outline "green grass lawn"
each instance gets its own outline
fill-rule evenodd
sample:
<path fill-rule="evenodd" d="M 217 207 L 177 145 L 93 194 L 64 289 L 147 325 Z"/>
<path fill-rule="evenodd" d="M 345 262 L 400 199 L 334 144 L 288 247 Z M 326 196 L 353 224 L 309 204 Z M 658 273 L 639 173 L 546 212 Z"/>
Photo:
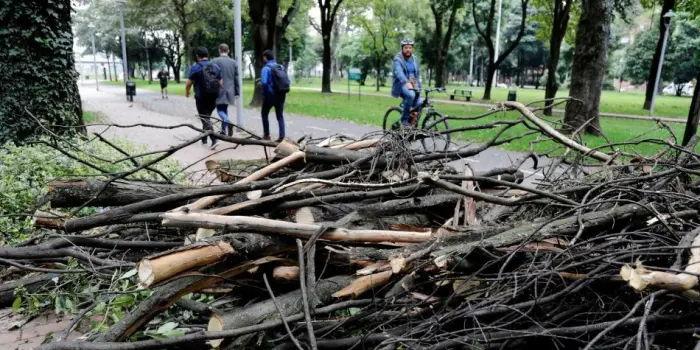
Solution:
<path fill-rule="evenodd" d="M 644 100 L 644 94 L 640 92 L 629 92 L 603 91 L 601 98 L 601 112 L 638 115 L 649 115 L 649 111 L 642 108 Z M 686 117 L 692 100 L 690 96 L 677 97 L 665 95 L 667 96 L 657 96 L 655 104 L 655 116 L 666 117 Z M 472 91 L 473 97 L 472 101 L 481 101 L 484 91 L 484 87 L 469 87 L 462 85 L 448 84 L 446 88 L 448 93 L 432 95 L 439 99 L 449 99 L 449 93 L 456 89 L 467 89 Z M 544 99 L 544 88 L 537 90 L 530 88 L 517 89 L 517 97 L 519 102 L 528 103 Z M 311 82 L 306 78 L 294 80 L 293 86 L 320 88 L 321 84 L 321 78 L 311 78 Z M 492 88 L 492 101 L 507 100 L 508 89 L 500 88 Z M 348 89 L 347 80 L 343 80 L 332 83 L 331 87 L 334 92 L 347 93 Z M 362 92 L 369 92 L 376 93 L 375 80 L 367 79 L 366 86 L 362 86 Z M 350 87 L 351 93 L 358 93 L 358 82 L 351 82 Z M 557 97 L 568 97 L 569 91 L 566 89 L 562 89 L 557 92 Z M 390 94 L 390 86 L 384 86 L 379 89 L 381 93 Z"/>
<path fill-rule="evenodd" d="M 83 122 L 86 124 L 97 123 L 102 121 L 102 119 L 99 113 L 93 112 L 84 111 L 83 114 Z"/>
<path fill-rule="evenodd" d="M 399 104 L 399 99 L 389 99 L 385 97 L 348 95 L 343 93 L 323 94 L 316 91 L 296 89 L 288 95 L 285 110 L 294 114 L 350 121 L 361 124 L 373 125 L 381 127 L 385 112 L 391 106 Z M 625 142 L 648 138 L 667 139 L 670 135 L 666 130 L 659 127 L 652 121 L 645 121 L 610 118 L 602 118 L 601 122 L 604 132 L 611 142 Z M 513 141 L 500 147 L 508 150 L 519 151 L 528 151 L 531 147 L 537 152 L 545 152 L 556 146 L 551 142 L 538 142 L 534 134 Z M 464 117 L 480 115 L 486 111 L 484 107 L 450 104 L 436 102 L 436 109 L 446 115 Z M 450 128 L 457 128 L 472 125 L 481 125 L 498 121 L 512 121 L 519 116 L 516 112 L 500 113 L 476 120 L 450 120 Z M 452 138 L 463 141 L 482 142 L 492 139 L 497 129 L 491 129 L 467 131 L 455 134 Z M 659 149 L 658 145 L 646 143 L 640 145 L 619 147 L 620 149 L 631 153 L 638 152 L 645 155 L 655 154 Z M 503 137 L 512 137 L 524 134 L 529 130 L 521 124 L 506 131 Z M 596 147 L 607 144 L 606 140 L 600 137 L 586 136 L 584 140 L 589 147 Z M 170 83 L 168 92 L 173 95 L 184 95 L 184 84 Z M 152 85 L 142 81 L 137 81 L 137 87 L 159 92 L 159 86 L 155 81 Z M 619 96 L 618 104 L 628 106 L 636 100 L 628 97 L 623 93 L 613 93 Z M 682 136 L 683 124 L 674 123 L 670 125 L 678 137 Z M 244 92 L 248 97 L 252 94 L 253 86 L 251 81 L 245 81 Z M 685 100 L 673 97 L 666 97 L 669 106 L 681 107 L 672 102 Z M 520 96 L 527 96 L 536 90 L 522 90 L 527 92 Z M 628 94 L 633 97 L 644 98 L 642 94 Z M 560 118 L 552 117 L 550 121 L 556 123 Z"/>

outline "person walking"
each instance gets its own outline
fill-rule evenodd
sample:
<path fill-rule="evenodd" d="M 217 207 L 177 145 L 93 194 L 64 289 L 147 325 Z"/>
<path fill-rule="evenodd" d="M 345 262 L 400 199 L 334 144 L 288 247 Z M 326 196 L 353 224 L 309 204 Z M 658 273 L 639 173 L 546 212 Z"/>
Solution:
<path fill-rule="evenodd" d="M 161 91 L 162 99 L 168 99 L 168 93 L 167 89 L 169 78 L 169 74 L 168 70 L 164 67 L 163 66 L 157 75 L 157 77 L 160 82 Z"/>
<path fill-rule="evenodd" d="M 229 49 L 228 45 L 223 43 L 219 45 L 219 57 L 215 58 L 212 62 L 218 66 L 221 70 L 221 74 L 223 82 L 222 88 L 219 96 L 216 102 L 216 106 L 217 112 L 222 121 L 221 128 L 221 134 L 233 136 L 233 128 L 228 113 L 228 106 L 234 104 L 234 97 L 238 97 L 240 88 L 238 78 L 238 73 L 236 61 L 229 56 Z"/>
<path fill-rule="evenodd" d="M 285 125 L 283 112 L 286 96 L 290 89 L 290 82 L 284 67 L 275 61 L 274 53 L 270 50 L 263 51 L 263 58 L 264 66 L 261 73 L 261 86 L 263 94 L 263 104 L 261 114 L 263 126 L 263 135 L 265 140 L 271 140 L 268 117 L 270 111 L 274 106 L 279 129 L 279 136 L 276 142 L 280 142 L 285 139 Z"/>
<path fill-rule="evenodd" d="M 218 146 L 218 142 L 213 133 L 213 129 L 210 118 L 213 111 L 216 107 L 216 101 L 219 96 L 222 84 L 221 69 L 215 64 L 210 61 L 208 51 L 205 47 L 199 47 L 196 52 L 198 62 L 191 67 L 185 89 L 185 96 L 189 99 L 191 87 L 194 85 L 195 99 L 198 115 L 202 122 L 203 129 L 212 133 L 210 136 L 211 142 L 210 149 L 214 149 Z M 201 141 L 204 146 L 208 143 L 205 136 Z"/>

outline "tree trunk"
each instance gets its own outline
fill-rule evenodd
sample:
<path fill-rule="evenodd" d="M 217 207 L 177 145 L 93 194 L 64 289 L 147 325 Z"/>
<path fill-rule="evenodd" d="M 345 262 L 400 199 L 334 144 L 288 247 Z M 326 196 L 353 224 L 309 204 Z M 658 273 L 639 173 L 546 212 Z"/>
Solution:
<path fill-rule="evenodd" d="M 489 61 L 487 69 L 487 75 L 485 78 L 485 87 L 484 91 L 483 100 L 490 100 L 491 98 L 491 91 L 493 83 L 493 76 L 494 78 L 496 68 L 493 59 L 493 55 L 489 55 Z"/>
<path fill-rule="evenodd" d="M 380 85 L 381 67 L 381 62 L 377 62 L 376 65 L 375 69 L 377 78 L 376 81 L 376 91 L 379 92 L 380 90 Z"/>
<path fill-rule="evenodd" d="M 109 63 L 110 56 L 108 51 L 106 49 L 105 51 L 105 55 L 107 59 L 107 68 L 109 76 L 109 80 L 112 81 L 112 69 Z M 115 73 L 116 75 L 116 72 Z"/>
<path fill-rule="evenodd" d="M 665 24 L 668 23 L 664 15 L 674 8 L 675 4 L 675 0 L 663 0 L 662 10 L 659 19 L 659 26 L 658 28 L 659 32 L 656 49 L 649 70 L 645 95 L 645 99 L 643 107 L 644 109 L 649 110 L 650 108 L 652 97 L 654 93 L 655 84 L 654 84 L 656 77 L 662 48 L 665 29 Z"/>
<path fill-rule="evenodd" d="M 150 85 L 153 81 L 152 62 L 149 51 L 148 42 L 149 41 L 145 40 L 146 48 L 145 47 L 147 63 L 148 67 L 148 79 Z"/>
<path fill-rule="evenodd" d="M 571 81 L 570 97 L 583 101 L 583 106 L 576 102 L 567 103 L 564 121 L 564 130 L 573 132 L 581 128 L 584 124 L 588 123 L 582 131 L 599 135 L 603 134 L 599 122 L 599 107 L 607 58 L 607 44 L 610 34 L 610 26 L 612 6 L 608 0 L 582 0 L 582 11 L 576 34 L 576 41 Z"/>
<path fill-rule="evenodd" d="M 18 1 L 3 1 L 0 5 L 0 22 L 5 33 L 2 36 L 3 46 L 0 58 L 3 68 L 3 75 L 12 79 L 5 79 L 0 107 L 0 121 L 2 121 L 2 133 L 0 133 L 0 145 L 10 141 L 20 143 L 27 142 L 36 135 L 45 134 L 44 126 L 51 128 L 53 132 L 60 134 L 71 134 L 82 130 L 74 127 L 83 125 L 81 101 L 77 83 L 78 75 L 75 69 L 75 59 L 73 50 L 72 13 L 71 1 L 62 0 L 41 3 Z M 29 117 L 28 113 L 42 119 L 42 124 Z"/>
<path fill-rule="evenodd" d="M 322 62 L 323 66 L 322 81 L 322 93 L 331 93 L 331 50 L 330 29 L 329 32 L 323 34 L 323 57 Z M 324 32 L 326 31 L 324 28 Z"/>
<path fill-rule="evenodd" d="M 277 53 L 276 36 L 276 29 L 277 31 L 276 20 L 279 9 L 279 0 L 249 0 L 249 11 L 251 19 L 253 23 L 252 33 L 254 46 L 255 78 L 256 82 L 250 106 L 262 106 L 262 91 L 260 83 L 262 68 L 264 64 L 262 57 L 264 51 L 269 49 Z"/>
<path fill-rule="evenodd" d="M 554 16 L 551 36 L 550 39 L 550 51 L 548 65 L 548 74 L 545 91 L 545 99 L 551 99 L 556 97 L 556 93 L 559 85 L 556 79 L 556 73 L 560 56 L 561 44 L 566 34 L 567 29 L 570 16 L 571 1 L 566 2 L 565 4 L 559 0 L 555 0 Z M 552 114 L 552 107 L 546 107 L 544 111 L 544 115 L 551 116 Z"/>
<path fill-rule="evenodd" d="M 119 81 L 117 71 L 117 69 L 115 57 L 117 55 L 112 55 L 112 59 L 113 69 L 115 74 L 114 77 L 115 81 Z"/>
<path fill-rule="evenodd" d="M 689 112 L 685 130 L 682 145 L 685 146 L 690 142 L 691 138 L 697 134 L 698 122 L 700 119 L 700 90 L 696 84 L 694 89 L 694 93 Z M 696 79 L 700 80 L 700 76 Z"/>

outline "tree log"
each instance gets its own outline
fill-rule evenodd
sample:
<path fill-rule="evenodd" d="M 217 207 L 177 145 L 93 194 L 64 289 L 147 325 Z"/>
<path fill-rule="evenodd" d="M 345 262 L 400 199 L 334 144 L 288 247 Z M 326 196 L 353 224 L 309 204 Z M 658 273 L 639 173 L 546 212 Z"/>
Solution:
<path fill-rule="evenodd" d="M 148 288 L 152 285 L 177 274 L 196 267 L 206 266 L 222 260 L 228 255 L 233 253 L 233 249 L 229 244 L 219 241 L 213 244 L 206 244 L 190 245 L 171 253 L 153 258 L 148 258 L 141 260 L 137 266 L 138 270 L 138 278 L 140 286 L 144 288 Z"/>
<path fill-rule="evenodd" d="M 14 292 L 17 287 L 25 287 L 30 294 L 38 290 L 44 286 L 52 282 L 51 280 L 59 276 L 58 274 L 48 273 L 50 274 L 38 274 L 9 282 L 0 284 L 0 307 L 6 307 L 11 306 L 15 298 Z"/>
<path fill-rule="evenodd" d="M 280 317 L 271 298 L 268 300 L 239 309 L 229 313 L 222 314 L 218 313 L 214 313 L 209 322 L 208 331 L 228 330 L 241 328 L 257 324 L 264 320 L 275 319 Z M 336 276 L 328 279 L 318 281 L 315 288 L 316 300 L 322 304 L 326 304 L 332 301 L 332 294 L 343 288 L 353 281 L 352 276 Z M 275 298 L 285 317 L 302 311 L 302 297 L 300 289 Z M 224 341 L 217 339 L 209 342 L 212 346 L 217 347 Z"/>
<path fill-rule="evenodd" d="M 585 226 L 584 232 L 604 226 L 611 230 L 611 225 L 622 225 L 631 220 L 646 217 L 652 215 L 647 208 L 637 204 L 627 204 L 609 209 L 586 213 L 580 216 L 572 216 L 544 223 L 527 223 L 502 232 L 485 239 L 446 247 L 431 254 L 435 257 L 447 256 L 456 253 L 468 254 L 476 246 L 499 247 L 511 245 L 530 239 L 540 239 L 558 235 L 569 235 L 576 234 L 579 229 L 579 218 Z M 674 213 L 674 217 L 685 217 L 697 215 L 697 210 L 687 210 Z"/>
<path fill-rule="evenodd" d="M 166 227 L 199 227 L 224 230 L 230 232 L 258 232 L 274 234 L 282 234 L 300 238 L 310 238 L 320 229 L 320 225 L 292 223 L 288 222 L 254 217 L 228 216 L 194 213 L 187 214 L 183 213 L 163 213 L 162 225 Z M 397 242 L 416 243 L 428 241 L 433 237 L 430 232 L 391 231 L 371 230 L 349 230 L 341 228 L 331 228 L 319 238 L 328 240 L 350 242 Z"/>
<path fill-rule="evenodd" d="M 52 208 L 77 207 L 92 199 L 91 206 L 104 207 L 121 206 L 177 193 L 194 188 L 186 186 L 134 181 L 113 181 L 107 185 L 108 181 L 91 179 L 71 179 L 67 180 L 55 180 L 49 183 L 49 191 L 43 200 L 49 202 Z M 106 184 L 106 188 L 100 194 L 100 190 Z"/>

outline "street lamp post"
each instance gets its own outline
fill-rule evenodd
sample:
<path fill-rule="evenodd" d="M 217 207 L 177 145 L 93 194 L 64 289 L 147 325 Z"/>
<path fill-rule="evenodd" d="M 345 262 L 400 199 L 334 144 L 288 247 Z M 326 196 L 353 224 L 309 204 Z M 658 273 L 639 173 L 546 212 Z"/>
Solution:
<path fill-rule="evenodd" d="M 472 43 L 471 48 L 470 61 L 469 70 L 469 74 L 468 85 L 471 86 L 473 79 L 473 69 L 474 51 L 474 47 Z"/>
<path fill-rule="evenodd" d="M 495 52 L 494 61 L 497 61 L 498 59 L 500 44 L 500 32 L 501 24 L 502 0 L 499 0 L 497 26 L 496 35 Z M 493 77 L 492 86 L 495 87 L 497 83 L 498 70 L 496 70 Z"/>
<path fill-rule="evenodd" d="M 237 124 L 239 127 L 243 127 L 243 121 L 242 117 L 243 111 L 242 109 L 243 101 L 242 67 L 242 35 L 241 12 L 241 0 L 233 0 L 234 10 L 234 36 L 235 56 L 238 73 L 238 84 L 240 89 L 236 106 L 237 116 Z"/>
<path fill-rule="evenodd" d="M 124 80 L 125 87 L 128 79 L 128 71 L 126 47 L 125 38 L 125 32 L 124 23 L 123 8 L 125 5 L 125 0 L 118 0 L 121 4 L 120 9 L 120 29 L 121 37 L 122 57 Z"/>
<path fill-rule="evenodd" d="M 661 53 L 658 65 L 656 77 L 654 82 L 654 86 L 650 108 L 650 116 L 653 116 L 656 97 L 659 86 L 663 64 L 667 41 L 668 40 L 670 24 L 671 20 L 675 15 L 672 10 L 670 10 L 663 16 L 668 19 L 665 23 L 665 29 Z"/>

